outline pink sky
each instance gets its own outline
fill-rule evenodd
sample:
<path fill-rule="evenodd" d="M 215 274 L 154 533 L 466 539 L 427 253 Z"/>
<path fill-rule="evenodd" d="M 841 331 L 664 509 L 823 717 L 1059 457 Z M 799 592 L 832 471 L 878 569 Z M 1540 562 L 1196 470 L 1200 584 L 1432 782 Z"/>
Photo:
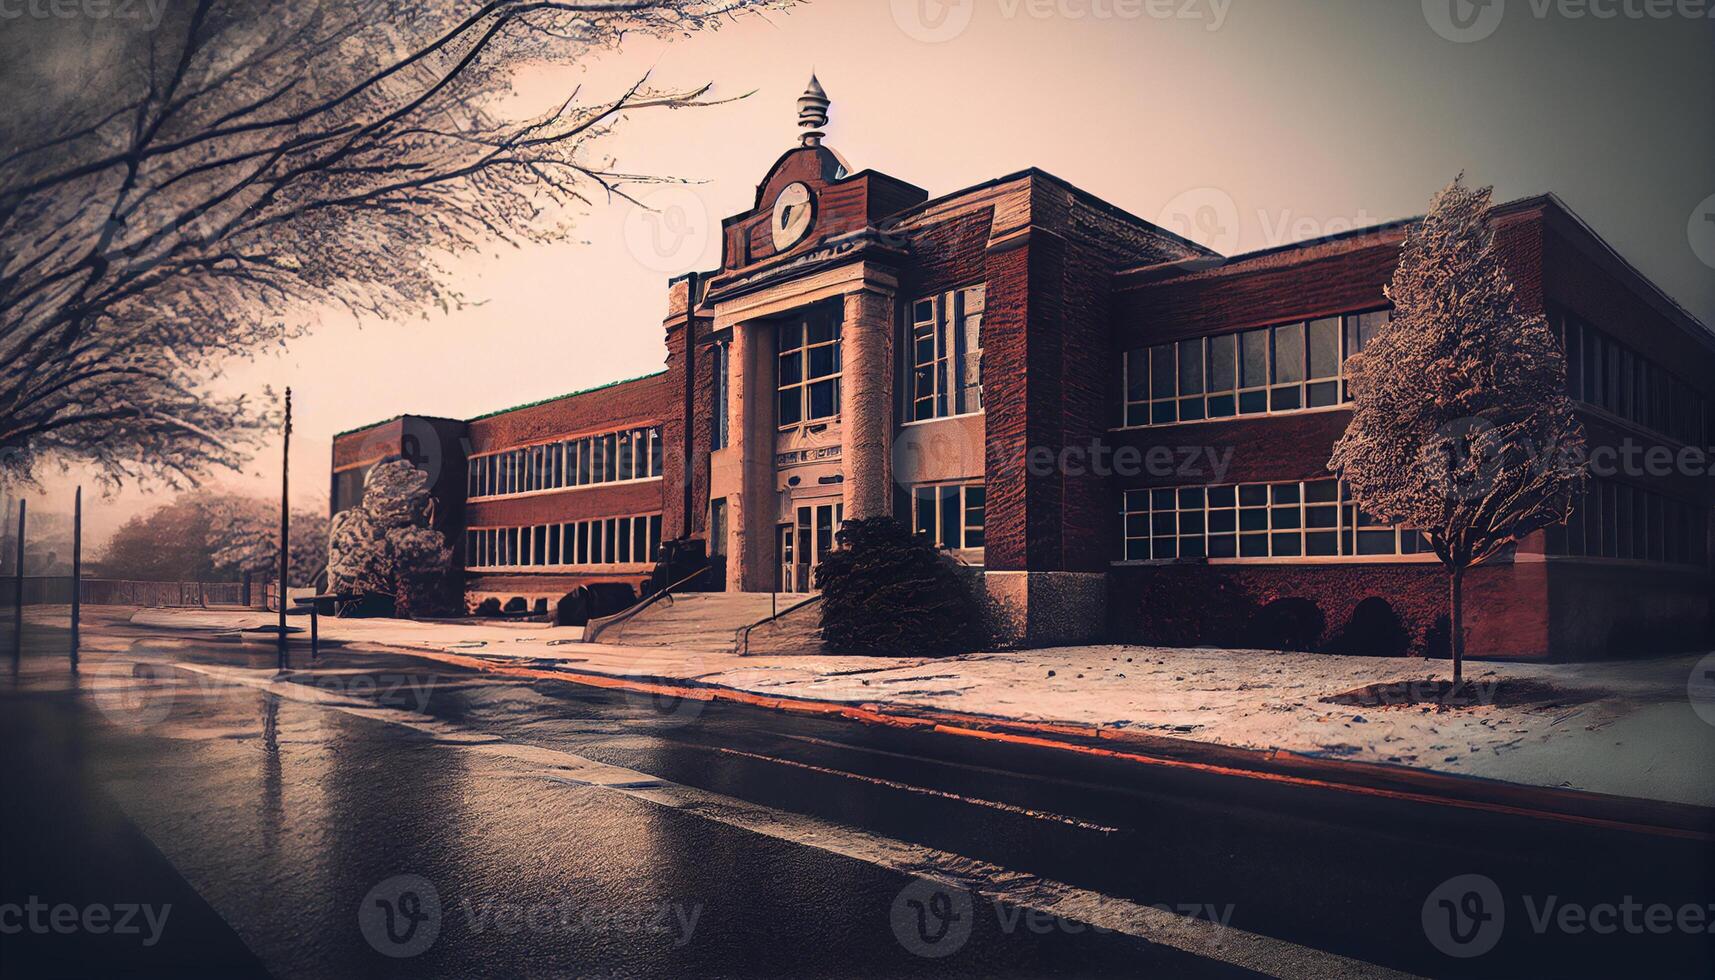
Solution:
<path fill-rule="evenodd" d="M 1681 303 L 1715 323 L 1715 278 L 1689 239 L 1688 223 L 1715 188 L 1715 125 L 1702 94 L 1715 90 L 1715 22 L 1572 18 L 1517 3 L 1491 37 L 1468 44 L 1438 36 L 1418 3 L 1287 0 L 953 0 L 820 0 L 671 44 L 641 43 L 599 57 L 578 74 L 524 74 L 519 96 L 534 108 L 561 101 L 572 83 L 610 94 L 648 68 L 663 85 L 715 82 L 717 95 L 756 94 L 721 108 L 634 116 L 606 145 L 623 168 L 699 180 L 699 184 L 651 191 L 657 215 L 617 202 L 581 216 L 572 242 L 457 260 L 459 287 L 480 305 L 423 319 L 357 323 L 330 312 L 309 337 L 230 368 L 216 386 L 252 390 L 289 385 L 295 390 L 294 483 L 304 505 L 325 506 L 331 434 L 404 412 L 465 417 L 659 369 L 666 278 L 717 264 L 719 219 L 750 207 L 757 179 L 794 140 L 795 101 L 813 67 L 833 101 L 829 142 L 854 168 L 883 170 L 939 194 L 1033 165 L 1048 170 L 1122 207 L 1232 254 L 1420 213 L 1433 192 L 1463 169 L 1506 199 L 1552 190 Z M 165 497 L 136 488 L 88 503 L 91 544 Z M 220 489 L 277 493 L 278 446 L 240 474 L 217 477 Z M 69 508 L 68 479 L 52 478 L 46 509 Z"/>

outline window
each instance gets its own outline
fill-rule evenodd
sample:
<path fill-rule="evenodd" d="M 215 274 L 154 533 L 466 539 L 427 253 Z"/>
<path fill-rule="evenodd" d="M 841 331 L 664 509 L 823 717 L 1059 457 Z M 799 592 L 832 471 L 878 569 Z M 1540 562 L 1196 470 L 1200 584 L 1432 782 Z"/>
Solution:
<path fill-rule="evenodd" d="M 708 543 L 707 552 L 712 557 L 725 554 L 727 533 L 726 510 L 726 501 L 723 497 L 711 501 L 708 526 Z"/>
<path fill-rule="evenodd" d="M 972 413 L 982 410 L 981 327 L 986 288 L 979 285 L 916 301 L 912 307 L 909 358 L 911 371 L 906 418 L 915 421 Z"/>
<path fill-rule="evenodd" d="M 659 425 L 514 450 L 473 458 L 470 464 L 472 474 L 469 485 L 473 496 L 501 495 L 588 485 L 594 483 L 655 478 L 662 475 L 664 446 Z"/>
<path fill-rule="evenodd" d="M 917 486 L 912 492 L 913 526 L 915 531 L 927 535 L 935 546 L 953 549 L 974 549 L 984 547 L 986 499 L 985 488 L 982 484 Z"/>
<path fill-rule="evenodd" d="M 728 447 L 730 440 L 730 407 L 730 342 L 715 343 L 710 349 L 713 380 L 713 415 L 711 429 L 711 451 Z"/>
<path fill-rule="evenodd" d="M 636 432 L 624 432 L 617 435 L 617 468 L 616 479 L 622 481 L 636 478 L 637 472 L 636 465 L 637 459 Z"/>
<path fill-rule="evenodd" d="M 615 563 L 647 564 L 659 560 L 662 519 L 661 514 L 628 516 L 562 524 L 541 525 L 526 527 L 471 529 L 465 533 L 466 567 L 474 569 L 525 567 L 566 567 Z"/>
<path fill-rule="evenodd" d="M 777 329 L 778 350 L 777 381 L 777 424 L 783 428 L 834 417 L 839 414 L 841 357 L 841 324 L 837 312 L 825 307 L 798 318 L 782 322 Z"/>
<path fill-rule="evenodd" d="M 1132 490 L 1124 492 L 1124 558 L 1128 561 L 1295 558 L 1418 554 L 1428 551 L 1424 539 L 1416 532 L 1379 524 L 1357 508 L 1343 485 L 1332 478 L 1316 481 Z"/>
<path fill-rule="evenodd" d="M 1334 406 L 1351 397 L 1343 388 L 1344 359 L 1360 350 L 1391 317 L 1387 310 L 1324 318 L 1207 337 L 1196 337 L 1124 353 L 1124 426 L 1142 426 Z"/>
<path fill-rule="evenodd" d="M 1567 368 L 1567 388 L 1570 396 L 1681 443 L 1702 446 L 1706 444 L 1710 431 L 1708 402 L 1700 391 L 1650 360 L 1625 347 L 1576 316 L 1557 311 L 1551 314 L 1551 325 L 1562 342 Z"/>
<path fill-rule="evenodd" d="M 1702 566 L 1708 565 L 1708 508 L 1610 479 L 1591 478 L 1582 497 L 1576 501 L 1567 523 L 1546 529 L 1546 551 L 1549 555 L 1619 559 Z"/>

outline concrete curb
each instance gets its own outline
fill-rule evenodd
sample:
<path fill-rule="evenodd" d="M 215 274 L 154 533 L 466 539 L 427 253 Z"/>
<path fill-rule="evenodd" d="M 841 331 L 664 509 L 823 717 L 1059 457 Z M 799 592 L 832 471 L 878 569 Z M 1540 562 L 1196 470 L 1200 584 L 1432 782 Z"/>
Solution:
<path fill-rule="evenodd" d="M 511 664 L 419 647 L 355 643 L 381 651 L 399 652 L 466 669 L 645 693 L 743 704 L 775 710 L 844 718 L 866 724 L 914 729 L 1108 758 L 1140 765 L 1174 768 L 1471 809 L 1695 840 L 1715 841 L 1715 808 L 1679 803 L 1515 783 L 1393 765 L 1310 756 L 1279 749 L 1259 750 L 1071 723 L 1035 722 L 872 701 L 852 702 L 767 695 L 688 679 L 644 674 L 616 675 L 568 665 L 552 669 Z"/>

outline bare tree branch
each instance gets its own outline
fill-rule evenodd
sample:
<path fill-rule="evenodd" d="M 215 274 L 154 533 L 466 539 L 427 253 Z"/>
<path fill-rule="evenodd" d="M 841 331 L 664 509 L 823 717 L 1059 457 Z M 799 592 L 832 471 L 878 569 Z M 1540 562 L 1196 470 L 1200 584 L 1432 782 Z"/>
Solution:
<path fill-rule="evenodd" d="M 150 32 L 114 35 L 93 53 L 62 37 L 58 56 L 101 82 L 61 101 L 0 109 L 0 305 L 0 462 L 27 479 L 44 452 L 94 462 L 116 481 L 147 473 L 175 483 L 242 462 L 272 422 L 267 404 L 206 395 L 204 383 L 223 357 L 246 355 L 291 335 L 329 304 L 361 316 L 398 317 L 462 301 L 444 278 L 445 257 L 493 242 L 542 242 L 565 234 L 564 220 L 544 224 L 543 215 L 589 204 L 596 188 L 609 199 L 632 200 L 626 187 L 660 178 L 617 172 L 590 152 L 631 111 L 721 104 L 706 85 L 680 90 L 655 88 L 646 75 L 610 100 L 584 104 L 577 89 L 524 119 L 509 116 L 511 75 L 519 64 L 565 64 L 632 33 L 665 37 L 720 26 L 728 17 L 784 0 L 491 0 L 474 8 L 459 0 L 316 0 L 284 6 L 257 0 L 196 0 Z M 48 23 L 0 35 L 0 62 L 55 39 Z"/>

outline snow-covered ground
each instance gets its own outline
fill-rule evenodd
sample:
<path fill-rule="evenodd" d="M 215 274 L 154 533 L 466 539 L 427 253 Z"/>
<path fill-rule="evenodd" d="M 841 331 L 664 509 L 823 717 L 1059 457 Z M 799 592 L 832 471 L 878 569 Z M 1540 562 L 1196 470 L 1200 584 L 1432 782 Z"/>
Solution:
<path fill-rule="evenodd" d="M 579 631 L 526 625 L 447 625 L 385 620 L 323 620 L 323 635 L 331 640 L 497 659 L 555 662 L 570 670 L 616 676 L 695 680 L 760 694 L 852 703 L 895 704 L 1038 722 L 1063 722 L 1257 749 L 1277 748 L 1314 756 L 1393 764 L 1529 784 L 1715 806 L 1715 727 L 1693 708 L 1688 686 L 1700 655 L 1586 664 L 1470 663 L 1466 674 L 1483 689 L 1497 681 L 1531 679 L 1581 696 L 1514 708 L 1488 704 L 1448 711 L 1417 705 L 1344 707 L 1321 700 L 1371 684 L 1449 676 L 1446 662 L 1276 652 L 1101 646 L 975 654 L 947 659 L 816 656 L 718 656 L 575 642 Z M 148 609 L 133 622 L 170 629 L 262 622 L 258 614 Z"/>

